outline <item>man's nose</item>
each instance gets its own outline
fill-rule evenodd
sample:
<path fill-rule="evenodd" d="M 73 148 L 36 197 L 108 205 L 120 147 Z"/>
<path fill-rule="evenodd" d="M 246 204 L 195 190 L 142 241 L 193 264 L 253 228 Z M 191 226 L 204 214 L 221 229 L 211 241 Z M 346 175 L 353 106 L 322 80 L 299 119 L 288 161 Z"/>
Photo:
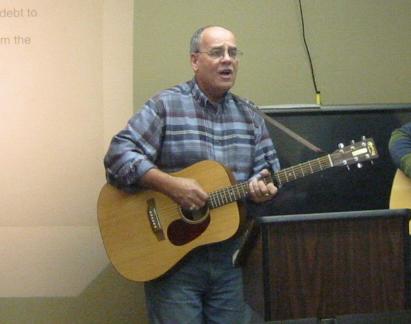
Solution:
<path fill-rule="evenodd" d="M 230 56 L 229 51 L 228 49 L 225 49 L 223 53 L 222 60 L 232 60 L 234 59 Z"/>

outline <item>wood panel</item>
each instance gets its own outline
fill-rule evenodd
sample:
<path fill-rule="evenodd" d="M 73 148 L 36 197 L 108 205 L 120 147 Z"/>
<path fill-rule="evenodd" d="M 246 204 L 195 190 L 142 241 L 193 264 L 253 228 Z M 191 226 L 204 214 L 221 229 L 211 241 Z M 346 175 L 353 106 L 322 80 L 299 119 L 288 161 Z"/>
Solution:
<path fill-rule="evenodd" d="M 252 307 L 262 314 L 266 313 L 266 319 L 274 320 L 302 318 L 326 318 L 346 314 L 385 312 L 405 309 L 405 302 L 404 222 L 403 218 L 398 218 L 339 220 L 264 224 L 261 228 L 261 233 L 245 267 L 246 295 Z M 264 280 L 263 263 L 267 267 Z"/>

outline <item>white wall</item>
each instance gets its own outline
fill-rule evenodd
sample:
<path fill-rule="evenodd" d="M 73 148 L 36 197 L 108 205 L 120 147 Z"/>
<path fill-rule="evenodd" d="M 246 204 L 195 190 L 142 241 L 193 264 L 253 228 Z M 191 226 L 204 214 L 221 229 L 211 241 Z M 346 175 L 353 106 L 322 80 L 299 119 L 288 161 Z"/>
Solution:
<path fill-rule="evenodd" d="M 125 122 L 132 112 L 132 55 L 133 1 L 96 0 L 38 1 L 11 1 L 0 5 L 0 130 L 1 164 L 0 175 L 2 188 L 0 198 L 0 255 L 3 261 L 0 265 L 0 297 L 77 296 L 99 274 L 108 263 L 101 241 L 96 219 L 96 203 L 100 187 L 105 181 L 102 161 L 109 139 Z"/>

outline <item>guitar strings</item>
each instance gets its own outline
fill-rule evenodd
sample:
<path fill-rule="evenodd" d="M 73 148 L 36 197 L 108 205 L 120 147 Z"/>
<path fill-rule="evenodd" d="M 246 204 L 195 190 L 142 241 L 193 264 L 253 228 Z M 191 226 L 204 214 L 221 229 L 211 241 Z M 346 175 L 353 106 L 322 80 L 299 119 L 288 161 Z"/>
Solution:
<path fill-rule="evenodd" d="M 331 167 L 328 155 L 326 155 L 317 159 L 298 164 L 298 165 L 281 170 L 274 174 L 273 176 L 279 185 L 298 179 L 302 177 L 325 169 Z M 222 188 L 208 194 L 211 197 L 209 198 L 210 208 L 216 208 L 243 198 L 248 194 L 248 182 L 242 182 L 229 187 Z M 157 209 L 161 215 L 175 215 L 175 219 L 180 216 L 180 207 L 176 204 L 172 204 L 167 206 L 162 206 Z M 165 217 L 169 218 L 171 217 L 167 216 Z"/>
<path fill-rule="evenodd" d="M 284 183 L 292 181 L 302 177 L 306 175 L 312 174 L 330 167 L 330 163 L 328 155 L 326 155 L 317 159 L 299 164 L 295 166 L 282 170 L 278 172 L 274 175 L 276 179 L 280 185 Z"/>

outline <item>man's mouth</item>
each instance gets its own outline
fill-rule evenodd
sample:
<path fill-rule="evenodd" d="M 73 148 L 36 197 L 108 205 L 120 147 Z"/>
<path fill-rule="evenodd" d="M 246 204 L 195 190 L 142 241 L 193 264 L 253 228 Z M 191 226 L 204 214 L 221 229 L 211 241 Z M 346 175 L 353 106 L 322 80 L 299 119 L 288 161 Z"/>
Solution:
<path fill-rule="evenodd" d="M 233 70 L 229 68 L 225 68 L 227 69 L 223 69 L 219 70 L 218 74 L 219 72 L 219 76 L 220 75 L 224 77 L 229 77 L 233 74 Z"/>

